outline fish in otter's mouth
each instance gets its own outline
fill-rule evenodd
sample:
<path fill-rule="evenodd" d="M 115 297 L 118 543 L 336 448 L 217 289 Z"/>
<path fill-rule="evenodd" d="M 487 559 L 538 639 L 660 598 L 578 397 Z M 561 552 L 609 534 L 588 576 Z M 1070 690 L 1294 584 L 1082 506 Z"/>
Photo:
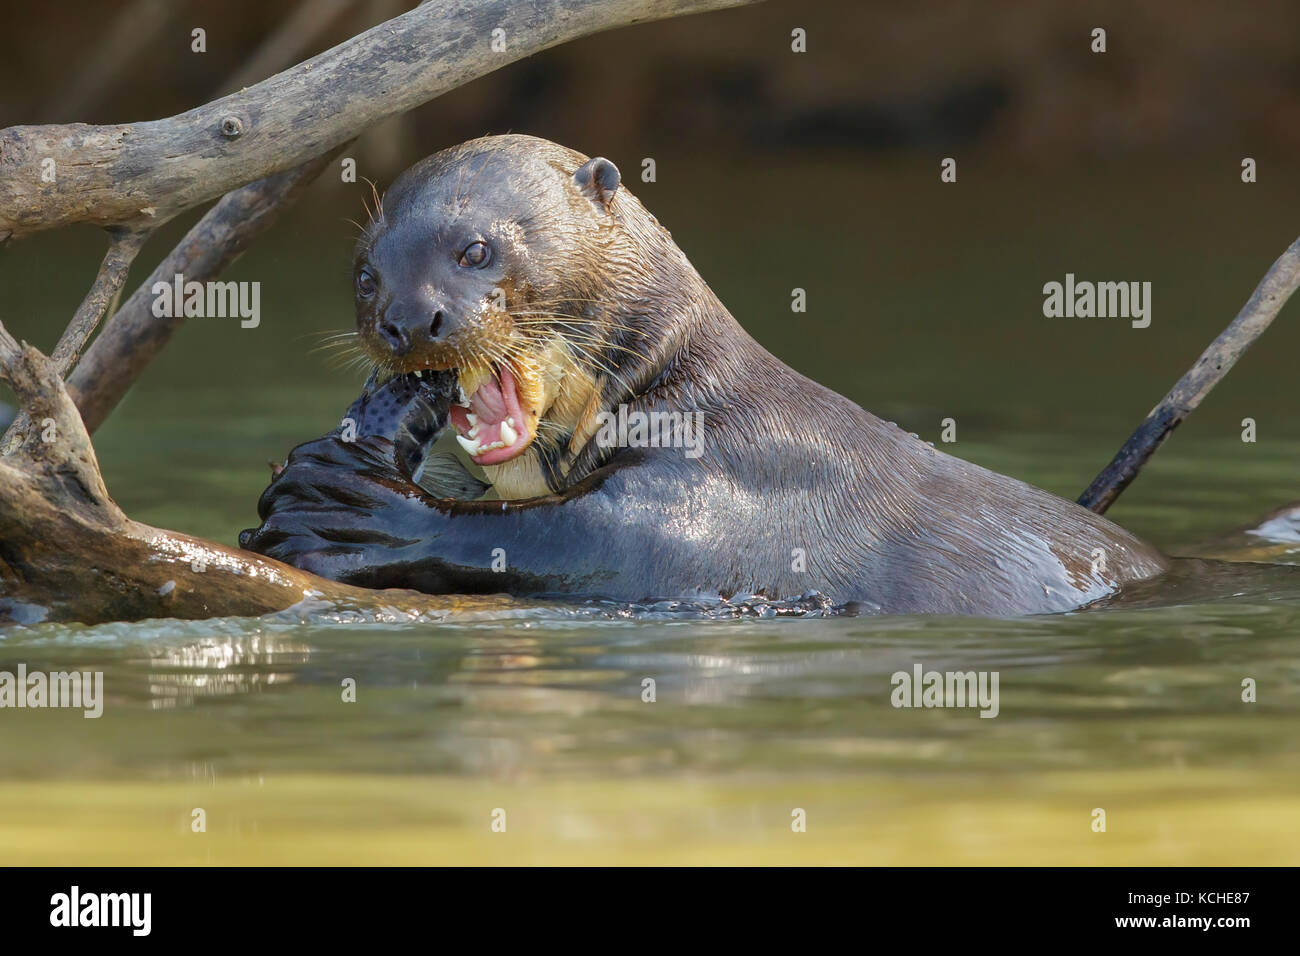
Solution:
<path fill-rule="evenodd" d="M 472 500 L 481 496 L 489 486 L 469 473 L 453 454 L 432 452 L 433 445 L 446 429 L 451 411 L 460 393 L 455 372 L 424 370 L 417 372 L 385 376 L 375 373 L 368 378 L 362 393 L 349 407 L 334 434 L 348 441 L 373 435 L 393 442 L 395 463 L 410 479 L 438 497 Z"/>

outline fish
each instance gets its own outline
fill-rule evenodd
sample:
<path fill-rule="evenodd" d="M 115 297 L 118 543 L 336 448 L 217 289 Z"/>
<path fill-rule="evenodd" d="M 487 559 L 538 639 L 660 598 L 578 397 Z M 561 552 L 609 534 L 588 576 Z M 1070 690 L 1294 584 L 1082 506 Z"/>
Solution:
<path fill-rule="evenodd" d="M 369 436 L 386 438 L 394 444 L 396 466 L 416 484 L 436 497 L 471 500 L 481 497 L 490 486 L 470 473 L 456 455 L 450 452 L 431 453 L 432 446 L 447 429 L 451 404 L 461 396 L 455 371 L 426 370 L 383 378 L 376 372 L 367 379 L 360 396 L 350 405 L 334 435 L 348 441 Z"/>

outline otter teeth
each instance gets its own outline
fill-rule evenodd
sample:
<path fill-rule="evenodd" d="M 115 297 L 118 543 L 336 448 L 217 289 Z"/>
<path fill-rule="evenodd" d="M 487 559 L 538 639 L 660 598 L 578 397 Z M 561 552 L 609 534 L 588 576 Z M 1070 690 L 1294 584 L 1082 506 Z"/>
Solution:
<path fill-rule="evenodd" d="M 487 451 L 507 447 L 509 443 L 499 440 L 483 447 L 477 438 L 467 438 L 456 434 L 456 439 L 461 446 L 471 457 L 476 457 Z"/>
<path fill-rule="evenodd" d="M 501 428 L 499 440 L 484 446 L 476 436 L 479 429 L 478 425 L 471 430 L 468 437 L 457 434 L 456 439 L 463 449 L 472 457 L 476 457 L 489 450 L 508 447 L 514 444 L 518 437 L 512 428 L 503 422 Z"/>

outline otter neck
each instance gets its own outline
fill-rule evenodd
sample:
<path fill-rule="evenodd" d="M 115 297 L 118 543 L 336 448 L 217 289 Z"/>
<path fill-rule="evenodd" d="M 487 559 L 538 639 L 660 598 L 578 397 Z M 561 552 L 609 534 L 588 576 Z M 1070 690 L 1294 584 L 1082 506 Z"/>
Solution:
<path fill-rule="evenodd" d="M 670 239 L 666 245 L 675 255 L 665 255 L 663 247 L 651 261 L 659 263 L 653 281 L 600 289 L 601 310 L 583 317 L 605 322 L 607 347 L 595 355 L 589 365 L 566 375 L 546 426 L 555 430 L 555 440 L 537 442 L 516 460 L 485 469 L 499 496 L 512 499 L 561 492 L 617 458 L 624 449 L 598 440 L 602 424 L 634 412 L 689 412 L 697 410 L 700 396 L 695 395 L 695 378 L 683 367 L 703 361 L 725 369 L 734 365 L 737 341 L 756 346 Z"/>

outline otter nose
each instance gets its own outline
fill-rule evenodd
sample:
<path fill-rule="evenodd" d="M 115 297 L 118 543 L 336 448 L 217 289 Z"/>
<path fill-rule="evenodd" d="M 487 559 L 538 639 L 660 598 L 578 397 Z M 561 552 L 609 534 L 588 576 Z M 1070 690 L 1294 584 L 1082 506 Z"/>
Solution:
<path fill-rule="evenodd" d="M 411 350 L 412 344 L 411 337 L 401 325 L 386 315 L 378 323 L 378 331 L 380 335 L 397 356 L 406 355 Z"/>
<path fill-rule="evenodd" d="M 397 355 L 403 355 L 422 345 L 433 344 L 450 331 L 450 324 L 447 320 L 448 313 L 440 300 L 428 294 L 417 294 L 391 302 L 375 326 L 379 334 Z"/>

